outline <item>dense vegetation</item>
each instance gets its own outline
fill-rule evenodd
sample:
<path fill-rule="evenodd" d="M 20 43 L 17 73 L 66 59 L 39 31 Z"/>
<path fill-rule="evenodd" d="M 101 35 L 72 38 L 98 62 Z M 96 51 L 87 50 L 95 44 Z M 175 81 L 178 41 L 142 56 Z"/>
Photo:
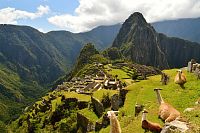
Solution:
<path fill-rule="evenodd" d="M 35 82 L 34 81 L 30 82 L 21 80 L 19 75 L 11 70 L 2 65 L 0 65 L 0 110 L 0 118 L 1 122 L 0 127 L 4 122 L 7 123 L 17 118 L 23 111 L 23 107 L 24 109 L 26 105 L 30 104 L 30 102 L 34 102 L 38 97 L 40 97 L 45 94 L 45 89 L 39 85 Z M 2 131 L 5 127 L 6 126 L 1 126 Z"/>

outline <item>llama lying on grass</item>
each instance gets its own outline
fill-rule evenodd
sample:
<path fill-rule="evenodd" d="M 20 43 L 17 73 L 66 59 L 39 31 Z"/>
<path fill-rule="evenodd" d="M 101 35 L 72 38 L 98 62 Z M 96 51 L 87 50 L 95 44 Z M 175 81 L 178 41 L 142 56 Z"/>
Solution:
<path fill-rule="evenodd" d="M 150 131 L 156 133 L 160 133 L 162 129 L 163 128 L 159 125 L 161 124 L 151 122 L 147 120 L 146 115 L 148 113 L 147 110 L 144 109 L 144 111 L 142 111 L 142 128 L 146 131 L 144 132 Z"/>
<path fill-rule="evenodd" d="M 163 120 L 165 120 L 165 122 L 170 122 L 174 120 L 179 117 L 180 117 L 180 112 L 176 110 L 173 106 L 167 103 L 165 103 L 160 93 L 161 92 L 159 91 L 163 89 L 160 89 L 157 88 L 153 90 L 156 92 L 159 105 L 160 105 L 159 110 L 159 117 Z"/>
<path fill-rule="evenodd" d="M 176 76 L 175 77 L 174 81 L 175 83 L 180 85 L 182 88 L 186 82 L 186 77 L 184 73 L 183 74 L 182 70 L 178 70 L 177 72 L 178 72 Z"/>
<path fill-rule="evenodd" d="M 110 120 L 110 133 L 121 133 L 121 128 L 118 120 L 116 114 L 115 116 L 115 112 L 119 112 L 117 111 L 108 111 L 107 113 L 108 117 Z"/>

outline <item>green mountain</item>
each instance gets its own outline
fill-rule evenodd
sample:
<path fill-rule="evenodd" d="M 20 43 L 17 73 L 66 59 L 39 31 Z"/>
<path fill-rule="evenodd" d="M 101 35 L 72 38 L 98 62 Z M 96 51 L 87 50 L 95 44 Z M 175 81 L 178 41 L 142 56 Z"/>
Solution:
<path fill-rule="evenodd" d="M 91 59 L 91 57 L 97 54 L 99 54 L 99 52 L 95 49 L 94 45 L 93 45 L 89 43 L 90 44 L 86 44 L 81 51 L 76 63 L 74 68 L 73 73 L 76 73 L 77 72 L 83 67 L 90 62 L 91 63 L 93 62 L 89 60 Z"/>
<path fill-rule="evenodd" d="M 69 72 L 75 63 L 79 53 L 84 44 L 90 42 L 95 42 L 98 49 L 102 50 L 108 47 L 112 42 L 115 34 L 117 34 L 117 27 L 113 25 L 114 31 L 110 30 L 103 26 L 93 30 L 89 32 L 76 34 L 70 32 L 64 31 L 54 31 L 44 34 L 33 28 L 27 26 L 23 26 L 9 25 L 3 24 L 5 25 L 0 25 L 0 82 L 0 96 L 1 94 L 0 102 L 1 108 L 0 121 L 6 122 L 17 117 L 21 113 L 23 108 L 43 95 L 46 91 L 50 90 L 46 87 L 61 76 Z M 105 35 L 109 34 L 113 33 L 111 37 L 107 36 L 104 41 Z"/>
<path fill-rule="evenodd" d="M 131 15 L 123 24 L 118 34 L 113 43 L 112 47 L 117 47 L 121 52 L 123 56 L 137 63 L 142 64 L 154 66 L 162 69 L 165 68 L 172 68 L 177 67 L 186 66 L 188 61 L 192 59 L 196 59 L 199 63 L 200 59 L 200 45 L 197 43 L 195 43 L 181 39 L 178 38 L 168 37 L 162 34 L 157 33 L 153 27 L 149 24 L 148 24 L 144 18 L 141 13 L 136 12 Z"/>
<path fill-rule="evenodd" d="M 42 87 L 37 82 L 33 81 L 29 81 L 23 80 L 21 79 L 19 74 L 6 67 L 2 65 L 0 65 L 0 132 L 5 132 L 4 130 L 6 126 L 3 124 L 6 123 L 6 124 L 15 119 L 22 113 L 24 108 L 32 102 L 33 102 L 39 97 L 40 97 L 46 93 L 46 90 Z"/>
<path fill-rule="evenodd" d="M 157 32 L 162 33 L 168 36 L 172 37 L 176 37 L 200 43 L 200 37 L 199 39 L 200 31 L 200 18 L 186 18 L 184 19 L 170 20 L 158 22 L 152 23 L 152 25 L 155 29 Z"/>
<path fill-rule="evenodd" d="M 42 83 L 49 83 L 55 80 L 65 72 L 69 72 L 70 68 L 74 64 L 77 57 L 80 51 L 84 44 L 90 42 L 95 44 L 98 49 L 102 50 L 108 47 L 112 42 L 119 29 L 118 25 L 107 28 L 106 26 L 102 26 L 85 33 L 81 33 L 75 34 L 70 32 L 64 31 L 53 31 L 45 34 L 38 31 L 37 30 L 27 26 L 4 25 L 0 25 L 0 59 L 1 64 L 5 64 L 7 66 L 11 69 L 17 71 L 22 78 L 27 79 L 33 79 Z M 108 36 L 109 33 L 112 36 Z"/>

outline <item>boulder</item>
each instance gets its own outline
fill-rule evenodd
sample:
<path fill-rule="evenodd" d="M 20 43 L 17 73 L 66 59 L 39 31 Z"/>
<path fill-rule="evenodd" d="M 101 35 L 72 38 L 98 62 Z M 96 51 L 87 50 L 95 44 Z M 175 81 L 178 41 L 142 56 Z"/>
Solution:
<path fill-rule="evenodd" d="M 90 132 L 95 130 L 95 126 L 93 122 L 92 122 L 87 118 L 81 114 L 79 113 L 77 113 L 77 129 L 81 128 L 82 132 L 83 133 L 85 133 Z"/>
<path fill-rule="evenodd" d="M 119 107 L 119 95 L 118 94 L 114 94 L 111 98 L 111 109 L 115 111 L 118 111 Z"/>
<path fill-rule="evenodd" d="M 165 123 L 164 127 L 162 129 L 161 133 L 175 133 L 179 132 L 184 133 L 188 131 L 189 129 L 187 125 L 189 125 L 185 122 L 183 122 L 176 120 L 173 121 L 169 123 Z"/>
<path fill-rule="evenodd" d="M 97 116 L 100 117 L 102 116 L 104 111 L 105 111 L 102 103 L 97 99 L 93 97 L 91 97 L 92 106 L 94 107 L 94 111 Z"/>
<path fill-rule="evenodd" d="M 124 104 L 126 97 L 127 92 L 128 94 L 128 90 L 122 89 L 121 89 L 119 93 L 119 99 L 120 97 L 119 101 L 119 105 L 121 108 Z"/>
<path fill-rule="evenodd" d="M 191 73 L 192 71 L 192 67 L 193 65 L 191 61 L 189 63 L 188 61 L 187 71 Z"/>
<path fill-rule="evenodd" d="M 186 112 L 190 112 L 196 109 L 194 108 L 187 108 L 184 110 L 184 114 Z"/>

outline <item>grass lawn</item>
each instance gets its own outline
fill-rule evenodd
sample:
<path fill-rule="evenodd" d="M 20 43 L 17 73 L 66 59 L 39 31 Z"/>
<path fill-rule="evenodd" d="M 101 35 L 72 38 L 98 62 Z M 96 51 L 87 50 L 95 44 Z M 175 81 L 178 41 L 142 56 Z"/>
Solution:
<path fill-rule="evenodd" d="M 133 81 L 130 76 L 133 72 L 132 70 L 131 70 L 127 67 L 122 67 L 122 69 L 115 69 L 111 68 L 107 65 L 104 67 L 108 69 L 106 70 L 110 70 L 106 72 L 109 72 L 107 73 L 113 75 L 114 78 L 116 74 L 117 76 L 118 74 L 118 80 L 119 78 L 122 82 L 126 82 L 128 85 L 132 83 L 130 82 Z"/>

